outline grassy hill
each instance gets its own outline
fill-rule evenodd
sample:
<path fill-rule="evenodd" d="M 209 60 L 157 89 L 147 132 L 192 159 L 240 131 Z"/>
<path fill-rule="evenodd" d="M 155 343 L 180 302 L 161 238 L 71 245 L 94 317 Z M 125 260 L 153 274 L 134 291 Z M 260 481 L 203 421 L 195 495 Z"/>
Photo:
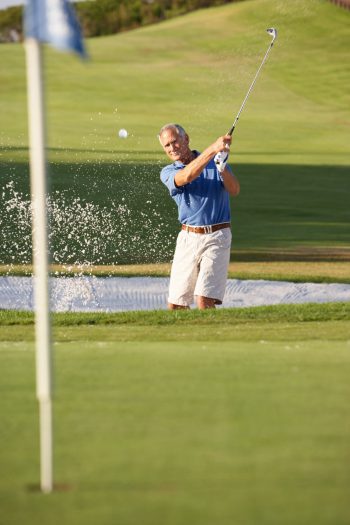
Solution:
<path fill-rule="evenodd" d="M 178 227 L 175 210 L 158 178 L 159 168 L 167 162 L 157 143 L 157 133 L 162 124 L 171 121 L 181 122 L 191 135 L 193 147 L 200 149 L 230 127 L 270 41 L 265 28 L 276 26 L 279 36 L 237 127 L 232 148 L 231 163 L 241 182 L 242 193 L 233 206 L 234 250 L 239 251 L 322 247 L 328 249 L 347 246 L 349 237 L 349 152 L 350 96 L 348 88 L 350 76 L 348 47 L 350 42 L 349 12 L 323 1 L 283 3 L 276 0 L 253 0 L 195 12 L 157 25 L 113 36 L 88 40 L 87 45 L 91 59 L 86 63 L 47 48 L 45 52 L 49 156 L 52 178 L 51 189 L 92 203 L 101 210 L 124 205 L 129 213 L 111 226 L 111 231 L 119 231 L 119 249 L 112 237 L 110 246 L 100 245 L 98 262 L 117 263 L 169 260 Z M 12 181 L 23 197 L 28 196 L 27 125 L 24 48 L 19 45 L 1 45 L 0 50 L 1 77 L 0 92 L 1 127 L 0 131 L 1 187 Z M 62 252 L 62 246 L 69 246 L 64 238 L 56 239 L 61 255 L 55 262 L 75 259 Z M 12 225 L 14 217 L 2 218 L 13 237 L 25 236 Z M 128 140 L 118 139 L 118 130 L 123 127 L 130 131 Z M 8 244 L 2 259 L 15 249 Z M 87 238 L 76 226 L 76 237 Z M 15 262 L 29 262 L 27 254 Z M 65 217 L 65 223 L 72 225 L 73 217 Z M 147 248 L 153 243 L 155 247 L 152 253 Z"/>

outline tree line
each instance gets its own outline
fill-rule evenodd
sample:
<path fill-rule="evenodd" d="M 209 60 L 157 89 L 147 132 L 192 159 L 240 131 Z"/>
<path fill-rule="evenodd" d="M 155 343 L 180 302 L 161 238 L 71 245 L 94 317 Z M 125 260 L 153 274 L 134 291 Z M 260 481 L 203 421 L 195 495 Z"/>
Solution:
<path fill-rule="evenodd" d="M 74 4 L 75 9 L 83 30 L 85 38 L 112 34 L 159 22 L 163 20 L 184 14 L 197 9 L 226 4 L 241 0 L 97 0 L 93 1 L 85 1 Z M 0 42 L 17 40 L 23 38 L 22 17 L 22 7 L 12 7 L 0 12 Z"/>

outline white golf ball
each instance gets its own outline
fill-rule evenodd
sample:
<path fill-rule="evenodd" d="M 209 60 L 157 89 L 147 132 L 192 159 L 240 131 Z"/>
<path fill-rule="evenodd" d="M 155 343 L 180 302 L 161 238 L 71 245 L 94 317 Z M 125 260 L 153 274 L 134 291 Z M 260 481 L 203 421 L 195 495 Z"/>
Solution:
<path fill-rule="evenodd" d="M 118 132 L 120 138 L 126 138 L 128 137 L 128 133 L 127 130 L 122 128 L 122 129 L 119 130 L 119 134 Z"/>

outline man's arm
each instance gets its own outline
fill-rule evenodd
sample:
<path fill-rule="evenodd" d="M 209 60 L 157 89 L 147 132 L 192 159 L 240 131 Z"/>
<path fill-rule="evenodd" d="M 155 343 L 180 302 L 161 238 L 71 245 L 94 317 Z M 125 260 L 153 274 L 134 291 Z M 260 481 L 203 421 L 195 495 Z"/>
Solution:
<path fill-rule="evenodd" d="M 231 170 L 226 167 L 225 167 L 224 171 L 220 174 L 225 188 L 228 193 L 232 196 L 238 196 L 240 192 L 240 185 L 238 180 L 235 176 L 231 171 Z"/>
<path fill-rule="evenodd" d="M 227 135 L 220 137 L 212 144 L 207 148 L 197 157 L 181 170 L 178 171 L 175 176 L 175 184 L 179 187 L 189 183 L 196 179 L 201 173 L 205 167 L 214 157 L 218 152 L 223 151 L 229 147 L 232 139 L 230 135 Z"/>

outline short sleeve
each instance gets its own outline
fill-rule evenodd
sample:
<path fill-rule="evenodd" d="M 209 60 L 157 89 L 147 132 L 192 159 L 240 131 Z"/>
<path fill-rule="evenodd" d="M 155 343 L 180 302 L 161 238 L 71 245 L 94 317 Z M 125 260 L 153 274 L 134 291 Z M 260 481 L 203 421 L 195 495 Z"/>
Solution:
<path fill-rule="evenodd" d="M 183 193 L 183 187 L 177 187 L 175 183 L 175 177 L 176 173 L 180 167 L 179 168 L 173 165 L 169 165 L 162 169 L 160 176 L 161 180 L 167 187 L 171 196 L 173 197 L 179 194 Z"/>

